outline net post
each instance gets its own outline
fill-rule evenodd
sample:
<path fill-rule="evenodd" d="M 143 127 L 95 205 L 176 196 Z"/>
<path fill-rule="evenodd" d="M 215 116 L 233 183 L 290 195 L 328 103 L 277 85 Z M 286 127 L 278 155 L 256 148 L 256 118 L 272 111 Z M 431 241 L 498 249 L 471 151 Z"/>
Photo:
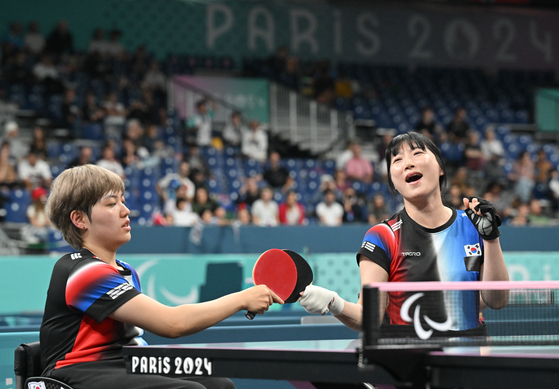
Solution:
<path fill-rule="evenodd" d="M 378 341 L 380 334 L 379 326 L 380 322 L 379 314 L 379 289 L 376 287 L 372 287 L 368 285 L 363 285 L 363 305 L 362 328 L 361 335 L 363 348 L 370 346 L 374 346 L 378 345 Z"/>

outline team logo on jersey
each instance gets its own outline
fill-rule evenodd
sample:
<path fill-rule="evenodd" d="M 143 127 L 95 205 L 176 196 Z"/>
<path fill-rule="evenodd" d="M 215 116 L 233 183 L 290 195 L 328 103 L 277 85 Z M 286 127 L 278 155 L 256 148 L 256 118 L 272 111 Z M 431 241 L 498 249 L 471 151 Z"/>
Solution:
<path fill-rule="evenodd" d="M 71 259 L 73 260 L 80 259 L 82 258 L 81 253 L 74 253 L 70 255 Z"/>
<path fill-rule="evenodd" d="M 477 243 L 473 245 L 464 245 L 465 253 L 466 251 L 466 256 L 480 256 L 482 255 L 482 251 L 479 243 Z"/>
<path fill-rule="evenodd" d="M 409 252 L 401 252 L 402 256 L 416 256 L 418 257 L 422 255 L 422 253 L 420 252 L 415 252 L 411 251 Z"/>
<path fill-rule="evenodd" d="M 42 381 L 38 382 L 28 382 L 28 389 L 46 389 L 45 383 Z"/>
<path fill-rule="evenodd" d="M 443 323 L 436 322 L 423 314 L 423 318 L 427 324 L 431 327 L 429 330 L 425 330 L 422 326 L 420 319 L 421 304 L 417 304 L 414 311 L 413 320 L 409 314 L 410 308 L 413 303 L 424 295 L 424 293 L 415 293 L 415 294 L 407 298 L 402 305 L 400 311 L 400 315 L 403 320 L 407 322 L 413 322 L 414 329 L 417 335 L 420 339 L 425 340 L 430 338 L 434 330 L 445 332 L 452 328 L 452 321 L 450 317 Z"/>
<path fill-rule="evenodd" d="M 372 243 L 368 241 L 364 241 L 361 247 L 366 249 L 371 252 L 373 252 L 376 246 Z"/>

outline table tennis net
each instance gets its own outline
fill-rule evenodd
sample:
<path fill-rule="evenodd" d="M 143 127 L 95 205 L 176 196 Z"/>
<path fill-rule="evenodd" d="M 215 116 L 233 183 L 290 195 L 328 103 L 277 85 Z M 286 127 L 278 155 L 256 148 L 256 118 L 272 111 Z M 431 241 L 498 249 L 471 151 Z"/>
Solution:
<path fill-rule="evenodd" d="M 423 345 L 434 344 L 443 346 L 478 345 L 538 345 L 559 344 L 559 282 L 407 282 L 403 283 L 379 283 L 365 286 L 363 292 L 363 318 L 362 337 L 365 346 L 382 346 Z M 382 312 L 380 307 L 388 300 L 386 311 Z"/>

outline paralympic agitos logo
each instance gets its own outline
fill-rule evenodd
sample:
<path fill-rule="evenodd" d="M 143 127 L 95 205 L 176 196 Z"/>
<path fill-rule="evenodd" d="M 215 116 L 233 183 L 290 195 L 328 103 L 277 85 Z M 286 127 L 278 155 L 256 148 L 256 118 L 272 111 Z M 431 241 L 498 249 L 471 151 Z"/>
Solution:
<path fill-rule="evenodd" d="M 429 318 L 428 316 L 424 315 L 422 317 L 431 328 L 427 330 L 424 329 L 421 323 L 421 305 L 418 303 L 415 307 L 412 320 L 409 313 L 411 307 L 414 302 L 424 296 L 424 293 L 416 293 L 406 299 L 402 305 L 400 311 L 401 318 L 406 322 L 413 322 L 414 329 L 417 335 L 420 339 L 425 340 L 430 338 L 434 330 L 445 332 L 451 329 L 452 325 L 452 321 L 450 317 L 443 323 L 436 322 Z"/>

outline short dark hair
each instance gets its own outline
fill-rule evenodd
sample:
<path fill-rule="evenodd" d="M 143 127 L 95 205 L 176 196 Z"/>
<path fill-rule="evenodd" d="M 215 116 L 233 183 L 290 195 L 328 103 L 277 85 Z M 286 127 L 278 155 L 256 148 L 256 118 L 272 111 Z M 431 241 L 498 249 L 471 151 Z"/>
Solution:
<path fill-rule="evenodd" d="M 406 143 L 412 150 L 418 148 L 425 151 L 427 149 L 433 153 L 443 173 L 439 178 L 439 186 L 442 193 L 444 191 L 446 184 L 446 168 L 440 151 L 433 141 L 422 134 L 414 131 L 412 131 L 399 135 L 393 138 L 387 147 L 385 156 L 387 167 L 387 177 L 390 190 L 394 193 L 397 193 L 392 180 L 390 171 L 391 161 L 394 156 L 398 154 L 403 144 Z"/>
<path fill-rule="evenodd" d="M 81 211 L 91 220 L 93 206 L 100 201 L 103 196 L 111 192 L 120 192 L 124 194 L 125 188 L 122 179 L 114 173 L 97 165 L 88 164 L 81 166 L 74 167 L 63 171 L 53 182 L 46 206 L 47 214 L 53 225 L 60 230 L 65 240 L 76 250 L 81 248 L 83 243 L 82 231 L 72 223 L 71 216 L 72 211 Z"/>

